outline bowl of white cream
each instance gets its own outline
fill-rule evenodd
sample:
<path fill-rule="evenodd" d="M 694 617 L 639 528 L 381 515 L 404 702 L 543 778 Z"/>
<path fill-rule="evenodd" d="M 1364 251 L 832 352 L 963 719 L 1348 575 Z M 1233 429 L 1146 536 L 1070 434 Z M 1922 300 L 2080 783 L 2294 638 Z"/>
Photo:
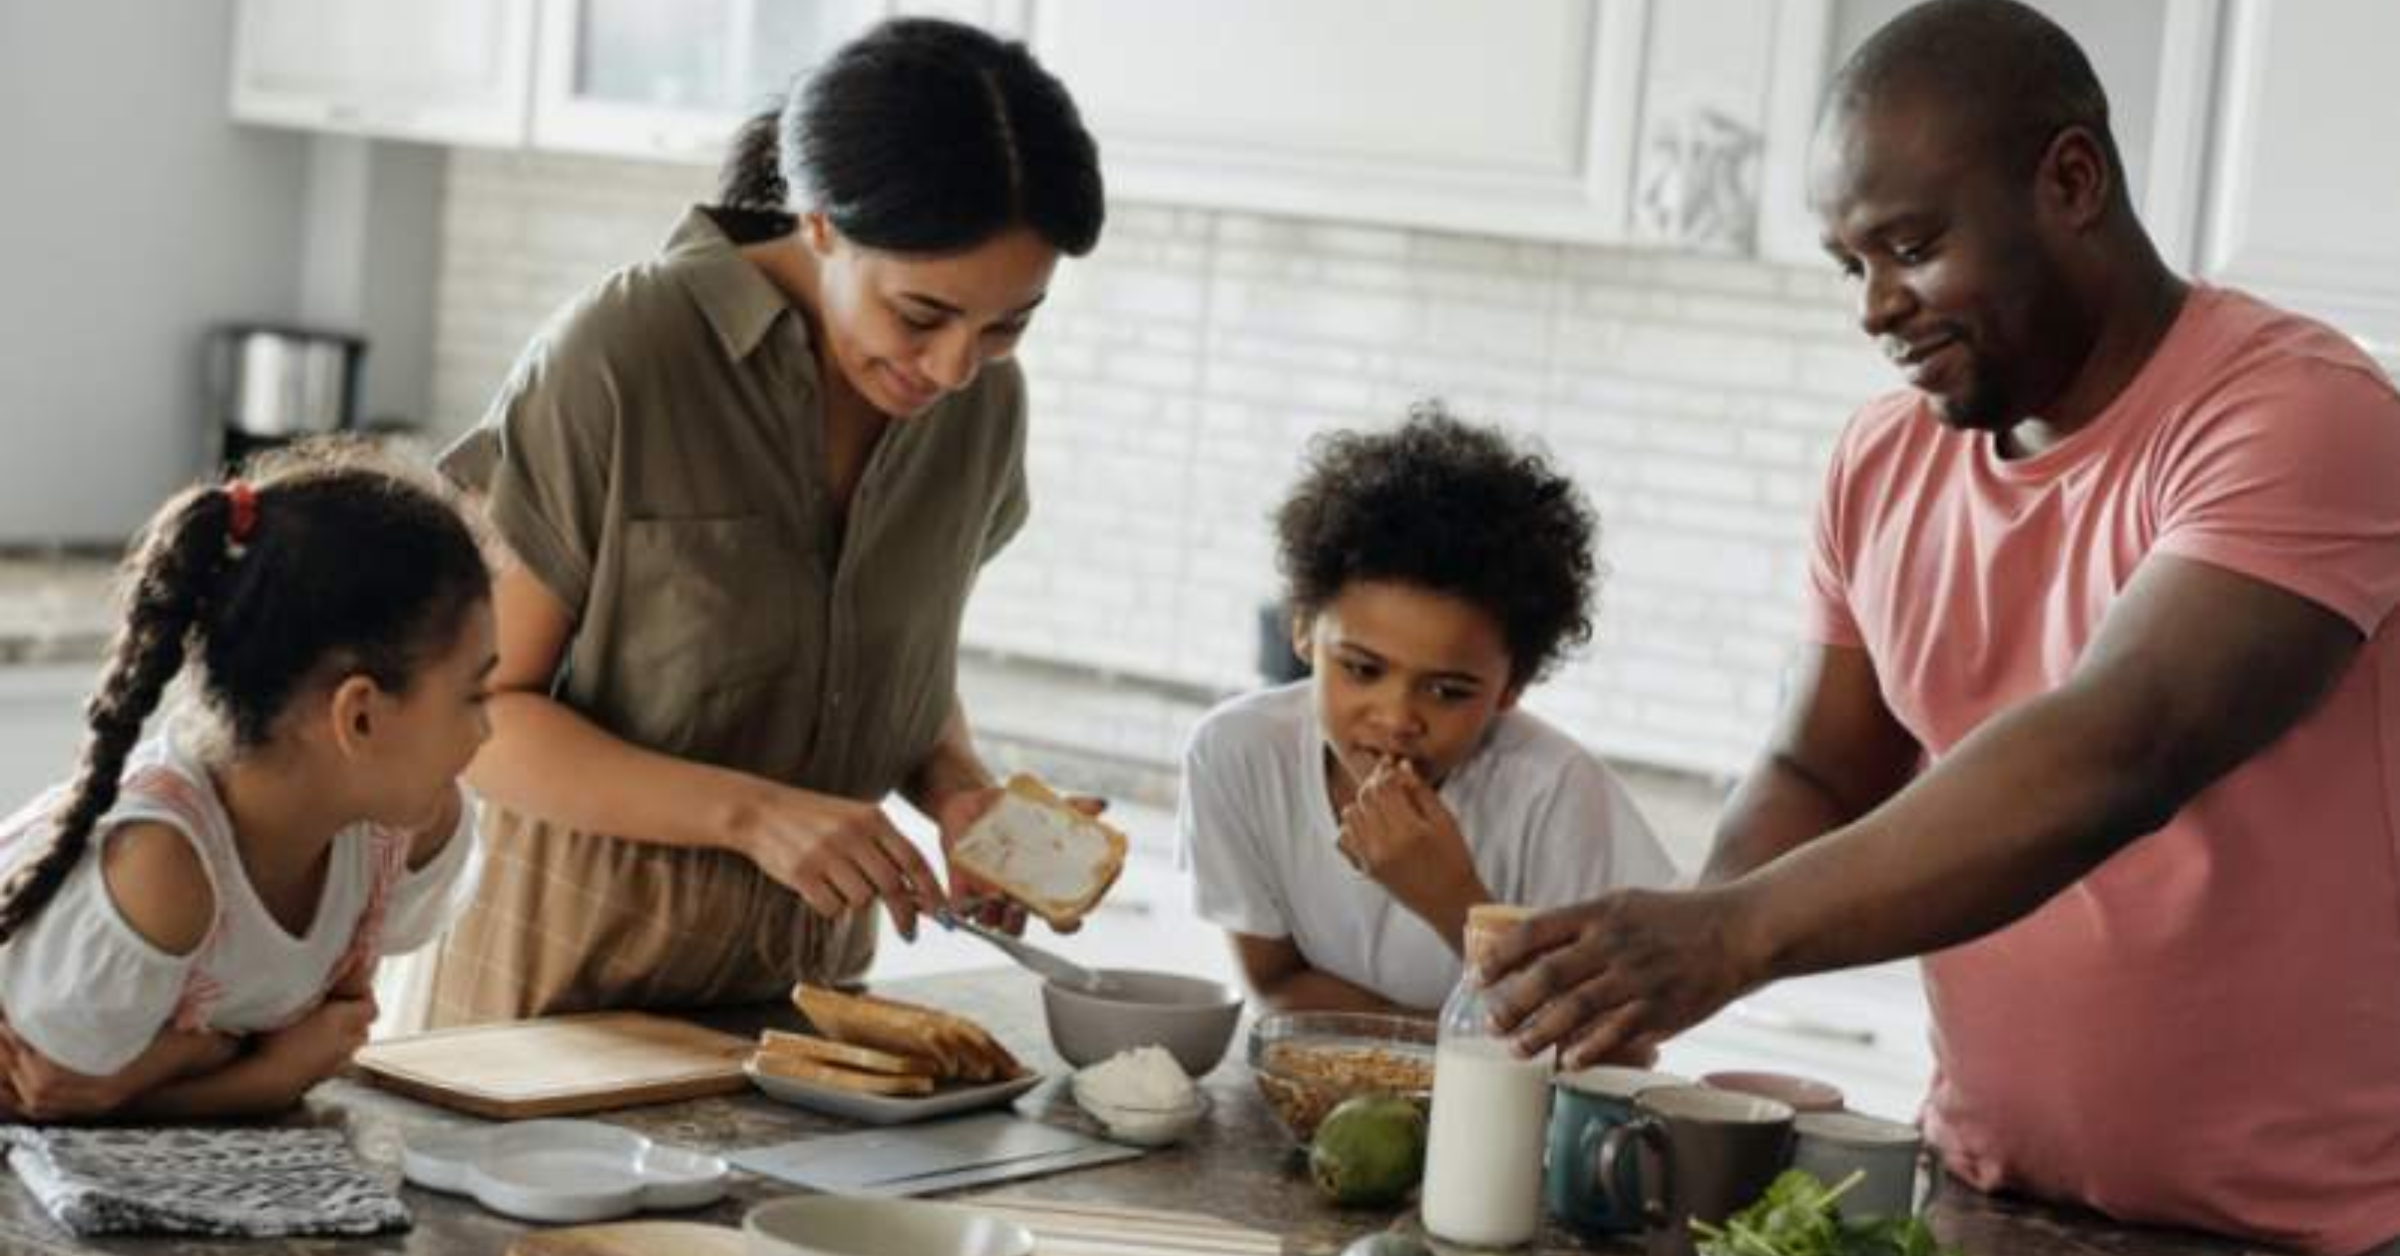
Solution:
<path fill-rule="evenodd" d="M 1102 1123 L 1111 1139 L 1131 1144 L 1152 1147 L 1174 1143 L 1194 1130 L 1210 1109 L 1206 1095 L 1187 1075 L 1171 1053 L 1154 1045 L 1125 1050 L 1075 1073 L 1071 1090 L 1079 1106 Z"/>

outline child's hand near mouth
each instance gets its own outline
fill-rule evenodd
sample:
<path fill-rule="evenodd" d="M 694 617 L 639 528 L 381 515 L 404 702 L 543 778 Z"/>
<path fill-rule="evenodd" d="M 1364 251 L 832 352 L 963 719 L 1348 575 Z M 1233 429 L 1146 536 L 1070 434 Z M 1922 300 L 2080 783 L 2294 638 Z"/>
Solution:
<path fill-rule="evenodd" d="M 1494 898 L 1475 867 L 1465 836 L 1437 792 L 1406 758 L 1383 756 L 1360 784 L 1355 799 L 1343 810 L 1337 844 L 1356 869 L 1380 884 L 1409 909 L 1433 924 L 1454 949 L 1459 945 L 1468 908 Z"/>

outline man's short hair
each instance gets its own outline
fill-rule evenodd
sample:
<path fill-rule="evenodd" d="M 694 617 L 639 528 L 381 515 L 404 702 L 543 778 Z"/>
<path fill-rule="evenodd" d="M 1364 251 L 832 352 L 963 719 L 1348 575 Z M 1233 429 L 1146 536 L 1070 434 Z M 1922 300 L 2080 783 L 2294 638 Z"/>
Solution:
<path fill-rule="evenodd" d="M 2107 96 L 2087 57 L 2071 35 L 2045 15 L 2016 0 L 1930 0 L 1901 14 L 1871 35 L 1837 72 L 1827 95 L 1826 117 L 1891 107 L 1942 109 L 1984 147 L 1998 170 L 2030 175 L 2057 135 L 2071 125 L 2090 130 L 2104 150 L 2112 177 L 2122 189 L 2124 168 L 2110 126 Z"/>

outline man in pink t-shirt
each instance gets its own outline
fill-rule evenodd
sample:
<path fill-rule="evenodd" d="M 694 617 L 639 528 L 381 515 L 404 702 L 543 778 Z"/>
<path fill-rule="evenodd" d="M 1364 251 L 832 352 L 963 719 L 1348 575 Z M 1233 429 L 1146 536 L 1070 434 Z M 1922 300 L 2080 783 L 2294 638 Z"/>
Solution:
<path fill-rule="evenodd" d="M 2374 364 L 2331 329 L 2227 290 L 2186 284 L 2164 267 L 2131 210 L 2098 82 L 2068 35 L 2007 0 L 1945 0 L 1908 12 L 1869 40 L 1835 79 L 1810 180 L 1829 250 L 1858 285 L 1860 319 L 1912 385 L 1863 408 L 1840 440 L 1818 517 L 1808 654 L 1783 725 L 1728 807 L 1702 887 L 1682 894 L 1624 892 L 1536 919 L 1494 961 L 1496 1015 L 1526 1049 L 1563 1044 L 1570 1064 L 1642 1048 L 1778 977 L 1924 953 L 1938 1067 L 1924 1120 L 1949 1169 L 1971 1184 L 2079 1202 L 2131 1221 L 2195 1227 L 2340 1256 L 2400 1237 L 2400 632 L 2386 625 L 2400 596 L 2400 397 Z"/>

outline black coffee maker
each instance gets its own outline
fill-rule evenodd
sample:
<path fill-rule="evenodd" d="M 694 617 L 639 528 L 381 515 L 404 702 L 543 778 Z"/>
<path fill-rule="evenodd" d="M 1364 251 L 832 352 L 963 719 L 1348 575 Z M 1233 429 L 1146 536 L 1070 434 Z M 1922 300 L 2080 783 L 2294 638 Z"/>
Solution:
<path fill-rule="evenodd" d="M 214 327 L 207 333 L 205 370 L 209 400 L 209 458 L 212 469 L 231 472 L 253 453 L 283 446 L 312 435 L 354 430 L 358 427 L 359 387 L 366 344 L 362 337 L 342 332 L 288 325 L 228 324 Z"/>

